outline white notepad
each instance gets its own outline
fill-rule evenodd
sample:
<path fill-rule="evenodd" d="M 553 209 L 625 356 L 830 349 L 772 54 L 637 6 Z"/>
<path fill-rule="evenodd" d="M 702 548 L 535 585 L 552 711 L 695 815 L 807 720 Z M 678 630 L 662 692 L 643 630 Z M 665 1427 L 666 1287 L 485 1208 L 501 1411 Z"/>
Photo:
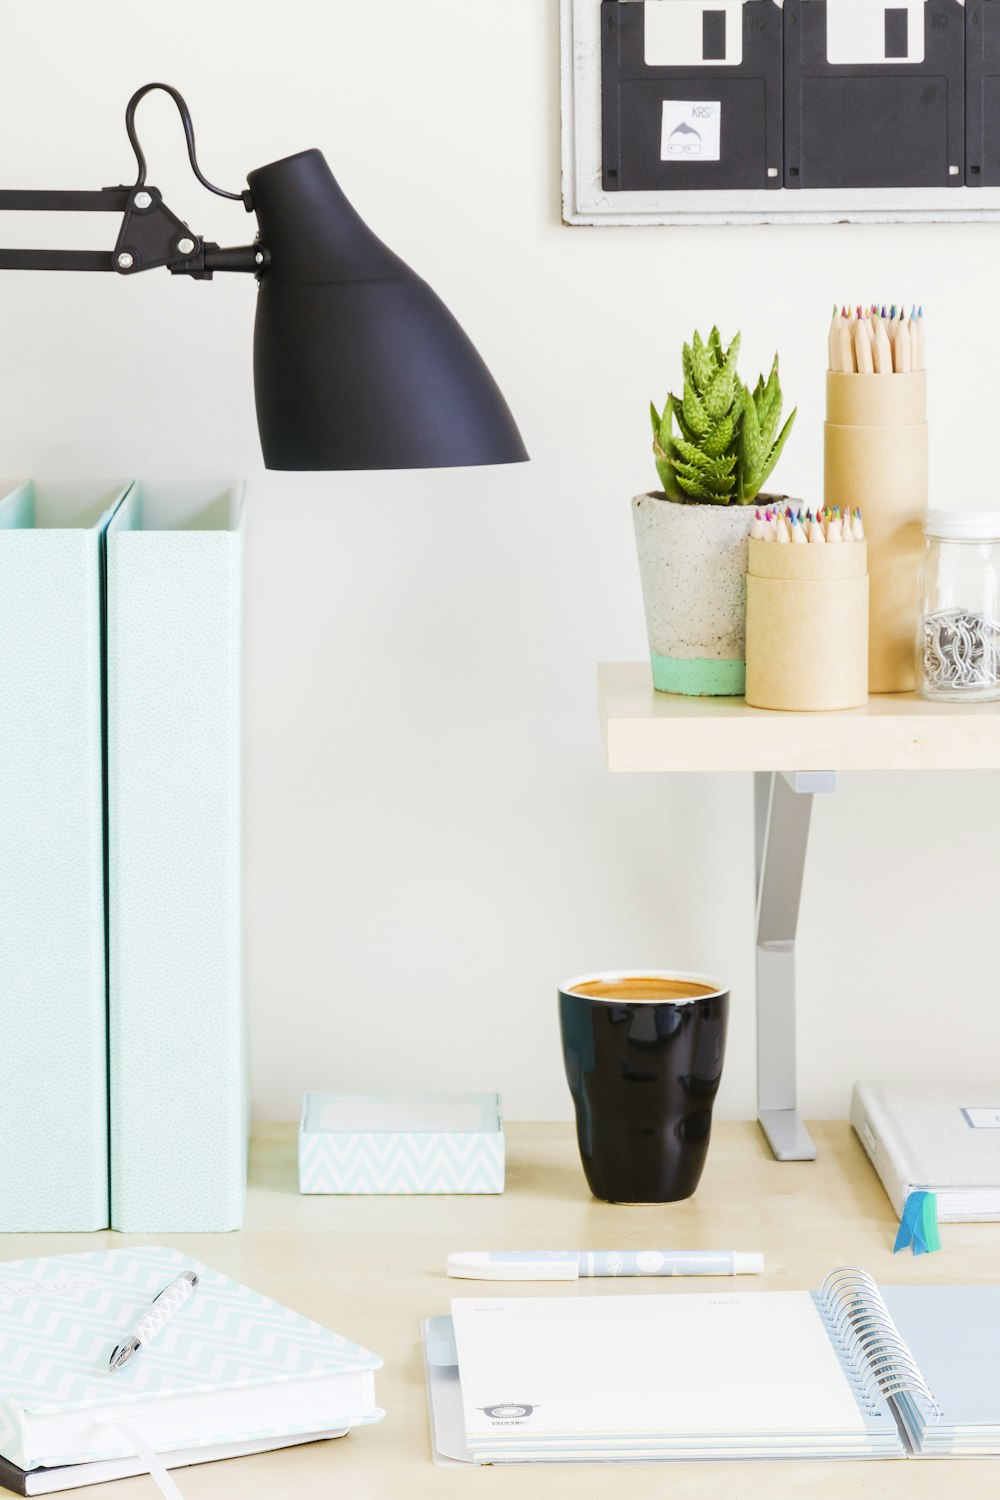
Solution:
<path fill-rule="evenodd" d="M 818 1292 L 728 1292 L 454 1299 L 451 1319 L 433 1318 L 423 1325 L 435 1457 L 441 1462 L 549 1462 L 586 1460 L 886 1457 L 1000 1453 L 1000 1365 L 994 1349 L 1000 1321 L 1000 1287 L 889 1287 L 881 1291 L 864 1272 L 849 1268 L 830 1274 Z"/>
<path fill-rule="evenodd" d="M 461 1374 L 465 1425 L 471 1446 L 490 1448 L 540 1440 L 630 1442 L 664 1438 L 669 1430 L 692 1437 L 745 1433 L 867 1433 L 867 1424 L 809 1292 L 791 1292 L 767 1295 L 728 1293 L 484 1301 L 466 1298 L 453 1302 L 453 1320 Z M 489 1415 L 501 1404 L 514 1402 L 532 1407 L 530 1417 L 507 1425 Z"/>
<path fill-rule="evenodd" d="M 469 1297 L 452 1301 L 453 1359 L 461 1376 L 457 1382 L 439 1369 L 429 1371 L 438 1447 L 450 1457 L 473 1462 L 796 1456 L 886 1457 L 904 1452 L 897 1426 L 884 1400 L 865 1404 L 856 1374 L 831 1331 L 830 1316 L 821 1298 L 807 1292 L 745 1294 L 714 1291 L 700 1293 L 500 1299 Z M 459 1424 L 446 1411 L 449 1391 L 462 1404 Z M 440 1348 L 428 1363 L 446 1368 L 449 1355 Z"/>

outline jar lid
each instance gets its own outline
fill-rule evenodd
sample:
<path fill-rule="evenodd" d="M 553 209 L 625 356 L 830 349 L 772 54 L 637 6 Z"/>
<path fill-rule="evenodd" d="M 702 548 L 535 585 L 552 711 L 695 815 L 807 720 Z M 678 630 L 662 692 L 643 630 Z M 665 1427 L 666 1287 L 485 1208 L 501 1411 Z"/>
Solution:
<path fill-rule="evenodd" d="M 927 510 L 924 529 L 927 536 L 945 540 L 1000 540 L 1000 510 L 957 508 L 939 508 Z"/>

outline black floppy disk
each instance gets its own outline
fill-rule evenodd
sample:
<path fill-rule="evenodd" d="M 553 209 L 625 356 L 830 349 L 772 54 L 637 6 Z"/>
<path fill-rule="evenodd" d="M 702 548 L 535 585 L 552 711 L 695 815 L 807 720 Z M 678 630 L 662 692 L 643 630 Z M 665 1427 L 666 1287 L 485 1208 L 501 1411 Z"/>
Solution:
<path fill-rule="evenodd" d="M 784 158 L 786 188 L 963 187 L 965 178 L 965 9 L 959 0 L 784 0 Z"/>
<path fill-rule="evenodd" d="M 603 188 L 608 191 L 727 190 L 779 189 L 782 185 L 782 12 L 774 0 L 601 0 Z"/>
<path fill-rule="evenodd" d="M 971 187 L 1000 185 L 1000 3 L 996 0 L 966 0 L 966 184 Z"/>

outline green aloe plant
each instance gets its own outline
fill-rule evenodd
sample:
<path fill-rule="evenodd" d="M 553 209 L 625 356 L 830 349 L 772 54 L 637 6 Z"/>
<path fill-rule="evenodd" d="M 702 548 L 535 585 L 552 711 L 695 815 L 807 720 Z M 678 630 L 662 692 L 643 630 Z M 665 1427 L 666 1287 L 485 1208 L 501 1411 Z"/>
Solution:
<path fill-rule="evenodd" d="M 756 498 L 776 466 L 796 417 L 794 410 L 779 433 L 783 402 L 776 355 L 767 383 L 761 375 L 752 393 L 741 381 L 736 370 L 742 336 L 738 333 L 725 350 L 718 329 L 713 328 L 706 344 L 695 331 L 690 345 L 683 345 L 683 399 L 670 394 L 661 414 L 653 404 L 650 409 L 654 436 L 653 449 L 661 484 L 668 499 L 679 503 L 750 504 Z"/>

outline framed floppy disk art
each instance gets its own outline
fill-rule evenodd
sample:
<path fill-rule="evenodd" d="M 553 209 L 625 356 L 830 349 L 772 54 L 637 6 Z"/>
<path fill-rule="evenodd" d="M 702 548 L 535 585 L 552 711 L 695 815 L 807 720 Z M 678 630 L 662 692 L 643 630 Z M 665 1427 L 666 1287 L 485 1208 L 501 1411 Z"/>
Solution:
<path fill-rule="evenodd" d="M 563 218 L 569 224 L 1000 220 L 1000 0 L 562 0 Z"/>

